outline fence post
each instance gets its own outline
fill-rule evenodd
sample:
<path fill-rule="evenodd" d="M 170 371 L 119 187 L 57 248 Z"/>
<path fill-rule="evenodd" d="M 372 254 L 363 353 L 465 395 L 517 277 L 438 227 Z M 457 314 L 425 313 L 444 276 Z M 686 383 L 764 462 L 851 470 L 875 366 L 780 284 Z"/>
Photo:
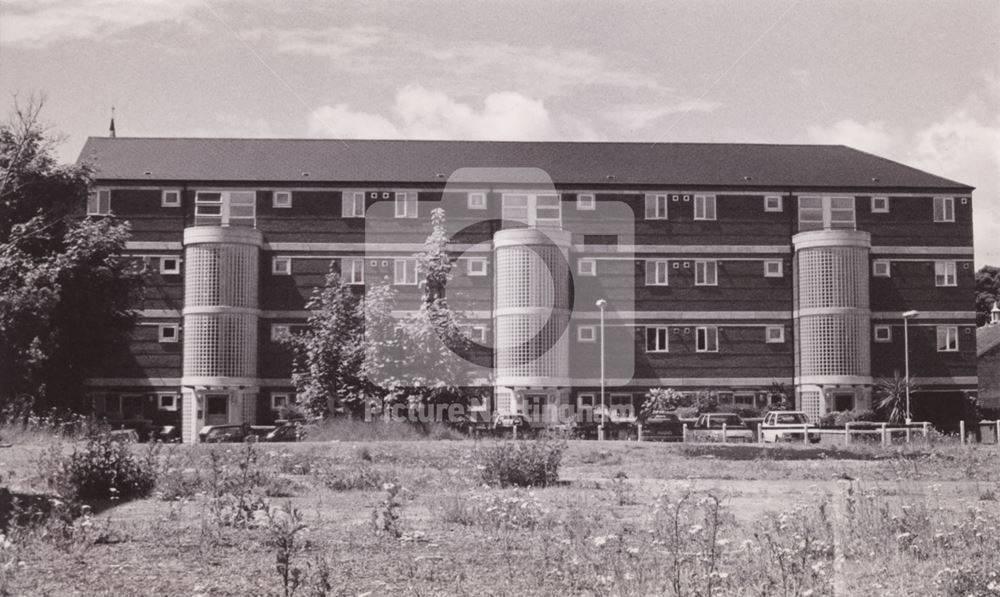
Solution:
<path fill-rule="evenodd" d="M 643 427 L 642 423 L 637 423 L 637 441 L 642 443 L 643 439 Z"/>
<path fill-rule="evenodd" d="M 764 443 L 764 439 L 762 433 L 762 422 L 757 423 L 757 439 L 759 444 L 760 444 Z"/>
<path fill-rule="evenodd" d="M 845 445 L 850 445 L 850 424 L 849 422 L 845 422 L 844 426 L 845 438 Z"/>
<path fill-rule="evenodd" d="M 905 436 L 906 442 L 908 444 L 912 443 L 911 442 L 911 429 L 909 425 L 910 424 L 907 424 Z"/>
<path fill-rule="evenodd" d="M 727 443 L 727 425 L 724 421 L 722 427 L 722 443 Z"/>
<path fill-rule="evenodd" d="M 887 443 L 887 436 L 886 423 L 882 423 L 881 428 L 881 442 L 883 446 L 889 445 Z"/>
<path fill-rule="evenodd" d="M 925 443 L 930 443 L 930 439 L 928 433 L 928 428 L 929 424 L 927 422 L 923 422 L 922 425 L 923 431 L 923 435 Z"/>
<path fill-rule="evenodd" d="M 966 441 L 966 428 L 965 421 L 961 419 L 960 424 L 960 441 L 961 445 L 965 445 Z"/>
<path fill-rule="evenodd" d="M 517 440 L 518 436 L 518 425 L 514 424 L 516 425 L 512 425 L 512 434 L 513 440 Z"/>
<path fill-rule="evenodd" d="M 810 444 L 809 437 L 809 432 L 808 434 L 809 429 L 807 425 L 803 425 L 803 443 L 808 446 Z"/>
<path fill-rule="evenodd" d="M 687 433 L 688 429 L 686 421 L 682 426 L 682 443 L 686 443 L 687 441 Z"/>
<path fill-rule="evenodd" d="M 995 422 L 995 442 L 999 447 L 1000 445 L 1000 418 L 998 418 Z"/>

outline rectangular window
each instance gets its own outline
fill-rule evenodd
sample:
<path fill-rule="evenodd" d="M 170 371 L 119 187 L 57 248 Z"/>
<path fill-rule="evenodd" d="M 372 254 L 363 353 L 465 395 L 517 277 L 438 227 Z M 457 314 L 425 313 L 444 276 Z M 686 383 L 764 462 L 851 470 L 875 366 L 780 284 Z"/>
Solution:
<path fill-rule="evenodd" d="M 668 335 L 669 337 L 669 328 L 666 326 L 651 326 L 645 328 L 646 338 L 646 352 L 668 352 L 669 344 Z"/>
<path fill-rule="evenodd" d="M 645 194 L 645 220 L 661 220 L 668 219 L 668 195 L 664 194 Z"/>
<path fill-rule="evenodd" d="M 872 213 L 889 213 L 889 198 L 886 196 L 873 196 L 871 199 L 871 209 Z"/>
<path fill-rule="evenodd" d="M 764 260 L 764 277 L 783 277 L 783 260 Z"/>
<path fill-rule="evenodd" d="M 395 218 L 418 218 L 418 202 L 417 193 L 413 192 L 397 192 L 395 195 Z"/>
<path fill-rule="evenodd" d="M 486 194 L 482 192 L 472 192 L 468 193 L 467 202 L 468 209 L 473 210 L 485 210 L 487 207 Z"/>
<path fill-rule="evenodd" d="M 577 328 L 577 340 L 580 342 L 594 342 L 596 339 L 596 326 L 582 325 Z"/>
<path fill-rule="evenodd" d="M 783 210 L 782 197 L 778 195 L 768 195 L 764 197 L 764 208 L 765 212 L 780 212 Z"/>
<path fill-rule="evenodd" d="M 577 209 L 582 211 L 587 210 L 595 210 L 595 194 L 578 194 L 577 197 L 577 204 L 576 202 Z"/>
<path fill-rule="evenodd" d="M 578 260 L 578 274 L 581 276 L 597 276 L 596 267 L 596 260 L 589 258 L 582 258 Z"/>
<path fill-rule="evenodd" d="M 179 326 L 176 324 L 160 324 L 158 327 L 158 338 L 160 343 L 177 343 L 179 340 Z"/>
<path fill-rule="evenodd" d="M 785 339 L 784 335 L 785 331 L 784 326 L 777 325 L 775 326 L 766 326 L 766 343 L 784 343 Z"/>
<path fill-rule="evenodd" d="M 668 275 L 669 261 L 661 259 L 650 259 L 645 261 L 645 282 L 647 286 L 664 286 L 668 285 Z"/>
<path fill-rule="evenodd" d="M 179 258 L 173 257 L 162 257 L 160 260 L 160 274 L 180 274 L 180 262 Z"/>
<path fill-rule="evenodd" d="M 551 194 L 546 195 L 536 195 L 535 220 L 534 225 L 538 227 L 561 227 L 561 201 L 559 195 Z"/>
<path fill-rule="evenodd" d="M 415 258 L 398 258 L 394 260 L 394 285 L 417 285 L 417 263 Z"/>
<path fill-rule="evenodd" d="M 270 330 L 271 342 L 280 342 L 290 337 L 291 335 L 291 325 L 287 324 L 272 324 Z"/>
<path fill-rule="evenodd" d="M 873 262 L 873 276 L 878 277 L 891 277 L 891 268 L 890 261 L 886 260 L 877 260 Z"/>
<path fill-rule="evenodd" d="M 344 276 L 346 279 L 348 284 L 355 285 L 364 285 L 364 273 L 365 263 L 363 258 L 348 258 L 344 260 Z"/>
<path fill-rule="evenodd" d="M 87 211 L 87 215 L 108 215 L 111 210 L 110 205 L 111 193 L 110 189 L 98 189 L 88 197 Z"/>
<path fill-rule="evenodd" d="M 837 228 L 850 229 L 855 229 L 855 202 L 853 197 L 829 197 L 829 216 L 829 224 L 828 228 L 839 229 Z"/>
<path fill-rule="evenodd" d="M 291 259 L 287 257 L 274 257 L 272 260 L 272 274 L 277 275 L 291 275 Z"/>
<path fill-rule="evenodd" d="M 956 276 L 957 268 L 957 263 L 953 261 L 935 261 L 935 285 L 939 287 L 952 287 L 957 286 L 957 280 Z"/>
<path fill-rule="evenodd" d="M 156 395 L 157 401 L 157 409 L 163 411 L 178 411 L 178 398 L 176 394 L 168 393 L 160 393 Z"/>
<path fill-rule="evenodd" d="M 707 220 L 709 221 L 716 220 L 716 195 L 694 195 L 694 220 Z"/>
<path fill-rule="evenodd" d="M 161 201 L 161 207 L 179 207 L 181 202 L 181 191 L 174 189 L 162 190 Z"/>
<path fill-rule="evenodd" d="M 718 328 L 713 326 L 696 327 L 696 352 L 718 352 Z"/>
<path fill-rule="evenodd" d="M 469 338 L 473 341 L 482 344 L 487 341 L 487 326 L 483 325 L 474 325 L 469 328 Z"/>
<path fill-rule="evenodd" d="M 954 352 L 959 350 L 958 339 L 958 326 L 937 326 L 937 348 L 938 352 Z"/>
<path fill-rule="evenodd" d="M 578 401 L 578 408 L 581 410 L 591 410 L 595 405 L 595 395 L 591 393 L 581 393 L 577 395 Z"/>
<path fill-rule="evenodd" d="M 799 197 L 799 231 L 830 229 L 855 229 L 855 203 L 853 197 L 845 196 L 824 197 L 810 196 Z"/>
<path fill-rule="evenodd" d="M 874 328 L 874 341 L 878 343 L 888 343 L 892 341 L 892 337 L 891 326 L 887 325 L 876 325 Z"/>
<path fill-rule="evenodd" d="M 204 226 L 255 227 L 255 213 L 256 191 L 198 191 L 195 196 L 195 226 Z"/>
<path fill-rule="evenodd" d="M 955 222 L 954 199 L 953 197 L 934 197 L 934 222 Z"/>
<path fill-rule="evenodd" d="M 292 208 L 292 194 L 288 191 L 274 191 L 272 199 L 272 207 L 277 208 Z"/>
<path fill-rule="evenodd" d="M 713 260 L 695 260 L 695 286 L 717 286 L 717 262 Z"/>
<path fill-rule="evenodd" d="M 824 228 L 824 203 L 822 197 L 799 197 L 799 231 L 819 230 Z"/>
<path fill-rule="evenodd" d="M 468 258 L 466 261 L 467 275 L 472 276 L 487 276 L 487 258 L 477 257 L 474 258 Z"/>
<path fill-rule="evenodd" d="M 271 393 L 270 397 L 271 409 L 273 411 L 278 411 L 293 404 L 294 402 L 290 393 Z"/>
<path fill-rule="evenodd" d="M 342 194 L 342 218 L 363 218 L 365 215 L 365 192 L 349 191 Z"/>
<path fill-rule="evenodd" d="M 506 220 L 516 221 L 526 224 L 530 223 L 528 215 L 529 209 L 529 198 L 527 195 L 515 194 L 504 194 L 502 198 L 502 218 Z"/>

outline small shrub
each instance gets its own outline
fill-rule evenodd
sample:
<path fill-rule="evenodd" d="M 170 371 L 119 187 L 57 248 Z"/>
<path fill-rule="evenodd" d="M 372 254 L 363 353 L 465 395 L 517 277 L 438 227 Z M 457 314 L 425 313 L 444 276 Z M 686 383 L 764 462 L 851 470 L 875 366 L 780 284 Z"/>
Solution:
<path fill-rule="evenodd" d="M 625 506 L 635 503 L 635 492 L 633 487 L 628 481 L 628 476 L 624 471 L 619 470 L 612 479 L 611 486 L 619 506 Z"/>
<path fill-rule="evenodd" d="M 403 503 L 404 488 L 397 482 L 393 481 L 385 484 L 383 488 L 387 495 L 374 507 L 371 517 L 372 527 L 376 534 L 389 536 L 393 538 L 398 538 L 402 536 L 402 530 L 400 521 Z"/>
<path fill-rule="evenodd" d="M 318 474 L 319 479 L 327 487 L 335 491 L 368 490 L 380 488 L 386 480 L 382 474 L 366 461 L 351 468 L 331 471 L 324 471 Z"/>
<path fill-rule="evenodd" d="M 545 515 L 537 499 L 532 493 L 521 490 L 516 490 L 512 493 L 506 494 L 491 492 L 486 492 L 473 497 L 476 504 L 477 524 L 499 530 L 518 530 L 535 529 L 542 525 Z"/>
<path fill-rule="evenodd" d="M 829 413 L 820 418 L 819 423 L 820 427 L 829 428 L 842 428 L 846 423 L 853 422 L 875 422 L 879 421 L 879 417 L 875 412 L 866 410 L 852 410 L 850 411 L 844 411 Z"/>
<path fill-rule="evenodd" d="M 566 447 L 565 442 L 555 442 L 543 440 L 507 442 L 475 450 L 474 461 L 481 481 L 489 485 L 503 487 L 513 486 L 530 487 L 543 487 L 555 484 L 558 480 L 558 473 L 563 453 Z"/>
<path fill-rule="evenodd" d="M 69 456 L 63 456 L 60 446 L 54 446 L 45 453 L 39 462 L 39 474 L 62 499 L 86 501 L 108 499 L 128 500 L 148 496 L 152 491 L 156 482 L 155 453 L 151 453 L 147 459 L 139 459 L 131 451 L 127 444 L 113 440 L 108 436 L 101 436 L 87 442 L 83 449 L 75 448 Z"/>
<path fill-rule="evenodd" d="M 306 530 L 300 511 L 292 507 L 289 502 L 282 507 L 268 513 L 268 527 L 269 541 L 275 550 L 276 571 L 279 577 L 285 597 L 291 597 L 302 584 L 305 578 L 304 570 L 294 562 L 294 558 L 302 546 L 297 539 L 297 535 Z"/>

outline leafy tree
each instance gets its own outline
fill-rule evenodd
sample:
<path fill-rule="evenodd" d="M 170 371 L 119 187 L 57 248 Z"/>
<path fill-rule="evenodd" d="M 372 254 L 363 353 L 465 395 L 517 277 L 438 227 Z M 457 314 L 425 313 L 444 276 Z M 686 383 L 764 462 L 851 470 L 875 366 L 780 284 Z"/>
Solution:
<path fill-rule="evenodd" d="M 776 396 L 780 398 L 773 406 L 774 410 L 794 410 L 795 407 L 793 398 L 794 394 L 793 390 L 788 385 L 774 380 L 769 387 L 769 396 Z"/>
<path fill-rule="evenodd" d="M 899 376 L 898 371 L 893 378 L 880 378 L 875 382 L 874 393 L 877 400 L 876 405 L 876 411 L 890 423 L 900 423 L 906 419 L 907 411 L 906 396 L 908 387 L 911 395 L 919 390 L 919 385 L 914 377 Z"/>
<path fill-rule="evenodd" d="M 9 122 L 0 126 L 0 403 L 27 395 L 35 398 L 35 407 L 79 407 L 83 380 L 93 374 L 105 355 L 118 346 L 134 324 L 134 306 L 142 288 L 142 275 L 131 261 L 121 257 L 130 234 L 128 224 L 109 216 L 83 218 L 82 213 L 90 192 L 91 173 L 85 166 L 57 164 L 52 152 L 56 142 L 38 120 L 44 101 L 33 98 L 25 107 L 16 102 Z"/>
<path fill-rule="evenodd" d="M 652 388 L 646 393 L 644 402 L 640 410 L 640 417 L 644 418 L 655 412 L 675 410 L 679 406 L 683 406 L 684 396 L 671 388 Z"/>
<path fill-rule="evenodd" d="M 977 324 L 981 326 L 986 324 L 989 320 L 989 314 L 992 309 L 993 305 L 1000 297 L 1000 268 L 987 265 L 978 270 L 975 275 L 976 287 L 976 302 Z"/>

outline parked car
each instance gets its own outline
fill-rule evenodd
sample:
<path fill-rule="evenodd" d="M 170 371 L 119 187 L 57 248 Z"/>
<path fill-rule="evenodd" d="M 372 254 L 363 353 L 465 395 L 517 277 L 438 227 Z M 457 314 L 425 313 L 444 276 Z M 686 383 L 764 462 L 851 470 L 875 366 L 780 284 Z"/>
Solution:
<path fill-rule="evenodd" d="M 305 431 L 301 422 L 296 420 L 288 421 L 279 420 L 275 422 L 278 424 L 259 441 L 268 442 L 293 442 L 302 441 L 305 436 Z"/>
<path fill-rule="evenodd" d="M 181 440 L 181 436 L 180 427 L 173 425 L 166 425 L 164 426 L 154 427 L 152 439 L 166 443 L 179 443 Z"/>
<path fill-rule="evenodd" d="M 255 442 L 264 440 L 269 433 L 275 430 L 275 426 L 239 424 L 205 426 L 199 432 L 199 441 L 205 443 Z"/>
<path fill-rule="evenodd" d="M 761 433 L 762 441 L 768 443 L 787 441 L 793 441 L 804 442 L 803 434 L 807 434 L 809 442 L 818 443 L 822 438 L 816 429 L 816 425 L 811 422 L 807 414 L 801 411 L 773 411 L 766 414 L 761 425 Z"/>
<path fill-rule="evenodd" d="M 529 419 L 523 414 L 497 414 L 494 418 L 491 428 L 492 433 L 496 436 L 501 437 L 513 437 L 515 428 L 518 438 L 529 437 L 533 435 L 533 431 L 530 425 Z"/>
<path fill-rule="evenodd" d="M 490 432 L 491 425 L 486 419 L 475 416 L 475 414 L 458 414 L 447 421 L 446 424 L 450 427 L 470 436 L 476 436 Z"/>
<path fill-rule="evenodd" d="M 656 411 L 641 418 L 644 440 L 661 441 L 682 441 L 684 436 L 683 424 L 675 413 L 669 412 Z"/>
<path fill-rule="evenodd" d="M 694 439 L 704 441 L 754 442 L 754 432 L 736 413 L 706 413 L 699 416 L 693 428 L 692 434 Z"/>

